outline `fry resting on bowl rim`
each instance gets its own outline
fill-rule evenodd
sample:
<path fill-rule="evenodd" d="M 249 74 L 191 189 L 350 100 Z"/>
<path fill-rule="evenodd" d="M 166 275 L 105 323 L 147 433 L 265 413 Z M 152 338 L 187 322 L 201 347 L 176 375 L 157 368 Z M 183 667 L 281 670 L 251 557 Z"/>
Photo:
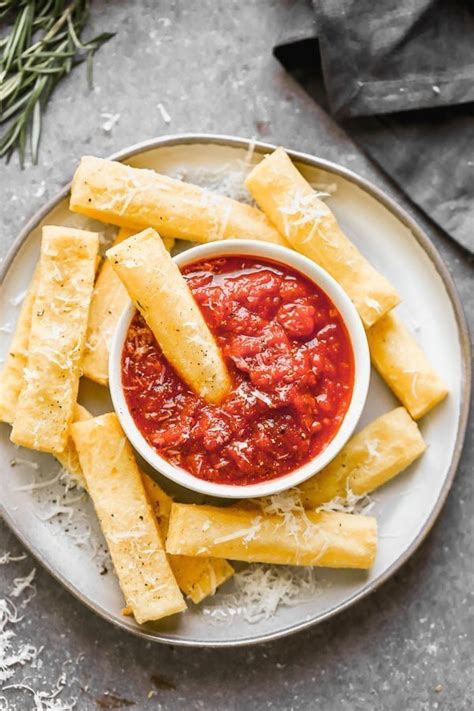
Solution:
<path fill-rule="evenodd" d="M 107 257 L 156 338 L 165 356 L 188 385 L 206 400 L 212 403 L 221 401 L 229 391 L 231 382 L 220 351 L 182 275 L 166 250 L 158 234 L 153 229 L 147 229 L 108 250 Z"/>
<path fill-rule="evenodd" d="M 95 284 L 91 302 L 86 340 L 82 364 L 83 375 L 101 385 L 108 385 L 108 363 L 110 343 L 121 314 L 129 301 L 128 293 L 120 280 L 114 271 L 110 262 L 106 259 L 101 266 Z M 118 244 L 132 235 L 135 231 L 121 227 L 113 244 Z M 171 238 L 165 238 L 163 242 L 170 252 L 174 242 Z"/>
<path fill-rule="evenodd" d="M 279 148 L 259 162 L 246 179 L 245 184 L 259 206 L 295 249 L 311 259 L 328 271 L 342 286 L 354 303 L 365 326 L 369 327 L 401 301 L 398 294 L 383 275 L 379 274 L 343 233 L 329 207 L 319 199 L 318 195 L 297 169 L 283 149 Z"/>

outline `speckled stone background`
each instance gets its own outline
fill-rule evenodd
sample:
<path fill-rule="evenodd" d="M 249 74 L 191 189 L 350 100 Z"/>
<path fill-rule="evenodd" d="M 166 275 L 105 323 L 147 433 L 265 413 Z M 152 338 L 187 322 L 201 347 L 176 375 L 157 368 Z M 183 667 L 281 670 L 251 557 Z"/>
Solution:
<path fill-rule="evenodd" d="M 459 711 L 472 708 L 474 695 L 472 667 L 473 635 L 473 427 L 447 504 L 427 540 L 404 568 L 372 596 L 331 621 L 304 633 L 266 645 L 234 650 L 194 650 L 152 645 L 117 630 L 87 610 L 41 570 L 37 569 L 37 594 L 15 632 L 24 640 L 43 647 L 41 668 L 34 671 L 33 687 L 50 690 L 64 668 L 69 681 L 60 698 L 78 697 L 77 709 L 123 708 L 140 709 L 223 709 L 230 710 L 290 709 L 414 711 L 437 709 Z M 95 89 L 90 93 L 82 66 L 55 93 L 46 117 L 39 165 L 21 171 L 14 162 L 1 166 L 1 245 L 3 255 L 27 218 L 71 178 L 78 158 L 85 153 L 105 155 L 136 142 L 164 134 L 192 131 L 225 133 L 259 138 L 334 160 L 374 181 L 402 203 L 427 230 L 453 274 L 471 324 L 473 319 L 472 265 L 462 251 L 424 220 L 274 60 L 271 49 L 296 4 L 285 0 L 118 0 L 93 2 L 92 31 L 115 30 L 119 35 L 98 53 L 95 65 Z M 10 590 L 13 578 L 28 573 L 34 564 L 30 559 L 0 569 L 0 593 Z M 32 695 L 15 690 L 6 692 L 8 710 L 33 708 Z M 0 551 L 21 552 L 21 547 L 6 527 L 0 524 Z M 118 115 L 118 122 L 107 132 L 107 114 Z M 156 106 L 161 103 L 172 119 L 167 123 Z M 12 681 L 21 681 L 27 672 L 19 669 Z"/>

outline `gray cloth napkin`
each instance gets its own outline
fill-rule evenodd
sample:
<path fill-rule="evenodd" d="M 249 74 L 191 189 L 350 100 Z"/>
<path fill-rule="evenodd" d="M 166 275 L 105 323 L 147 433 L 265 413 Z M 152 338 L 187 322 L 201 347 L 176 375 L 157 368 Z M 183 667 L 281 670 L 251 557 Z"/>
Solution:
<path fill-rule="evenodd" d="M 430 218 L 467 249 L 474 253 L 474 7 L 464 0 L 377 0 L 313 0 L 313 13 L 308 14 L 309 3 L 299 2 L 292 6 L 284 36 L 274 49 L 275 55 L 354 138 L 357 142 Z"/>

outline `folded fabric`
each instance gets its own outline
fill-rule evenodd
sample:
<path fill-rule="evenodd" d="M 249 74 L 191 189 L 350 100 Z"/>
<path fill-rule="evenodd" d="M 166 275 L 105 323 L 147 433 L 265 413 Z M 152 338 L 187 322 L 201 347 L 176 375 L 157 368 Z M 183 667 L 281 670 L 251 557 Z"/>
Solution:
<path fill-rule="evenodd" d="M 474 252 L 474 41 L 474 12 L 470 3 L 459 0 L 400 0 L 396 3 L 385 0 L 314 0 L 314 14 L 308 14 L 309 4 L 300 1 L 292 6 L 284 38 L 274 49 L 275 55 L 322 105 L 330 111 L 359 144 L 426 214 L 467 249 Z"/>

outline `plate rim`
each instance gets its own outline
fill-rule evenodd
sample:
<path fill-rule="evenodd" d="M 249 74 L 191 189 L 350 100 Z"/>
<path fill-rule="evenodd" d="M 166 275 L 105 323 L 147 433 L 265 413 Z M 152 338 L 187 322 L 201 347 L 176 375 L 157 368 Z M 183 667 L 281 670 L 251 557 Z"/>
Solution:
<path fill-rule="evenodd" d="M 189 639 L 179 639 L 164 633 L 153 634 L 145 628 L 136 627 L 113 615 L 100 605 L 91 601 L 79 591 L 58 571 L 49 564 L 24 533 L 17 529 L 4 504 L 0 501 L 1 514 L 8 527 L 40 564 L 78 600 L 88 608 L 115 626 L 149 641 L 186 647 L 233 648 L 272 641 L 309 628 L 333 617 L 375 591 L 403 566 L 427 537 L 440 513 L 453 483 L 463 448 L 470 408 L 472 371 L 470 337 L 464 310 L 453 279 L 440 254 L 424 230 L 411 215 L 383 190 L 367 179 L 337 163 L 284 147 L 292 159 L 315 168 L 326 170 L 347 180 L 368 193 L 381 204 L 410 231 L 429 258 L 443 282 L 452 305 L 459 335 L 462 364 L 462 388 L 458 426 L 452 459 L 444 482 L 437 500 L 423 528 L 408 546 L 384 572 L 368 585 L 332 609 L 291 626 L 261 635 L 256 635 L 233 641 L 221 640 L 200 641 Z M 188 144 L 211 144 L 251 150 L 261 154 L 275 150 L 278 146 L 270 143 L 223 134 L 194 133 L 190 132 L 160 136 L 133 144 L 107 157 L 113 160 L 125 160 L 144 152 L 159 148 Z M 0 285 L 2 284 L 15 258 L 29 235 L 58 203 L 68 195 L 71 185 L 70 181 L 29 219 L 9 249 L 0 268 Z"/>

